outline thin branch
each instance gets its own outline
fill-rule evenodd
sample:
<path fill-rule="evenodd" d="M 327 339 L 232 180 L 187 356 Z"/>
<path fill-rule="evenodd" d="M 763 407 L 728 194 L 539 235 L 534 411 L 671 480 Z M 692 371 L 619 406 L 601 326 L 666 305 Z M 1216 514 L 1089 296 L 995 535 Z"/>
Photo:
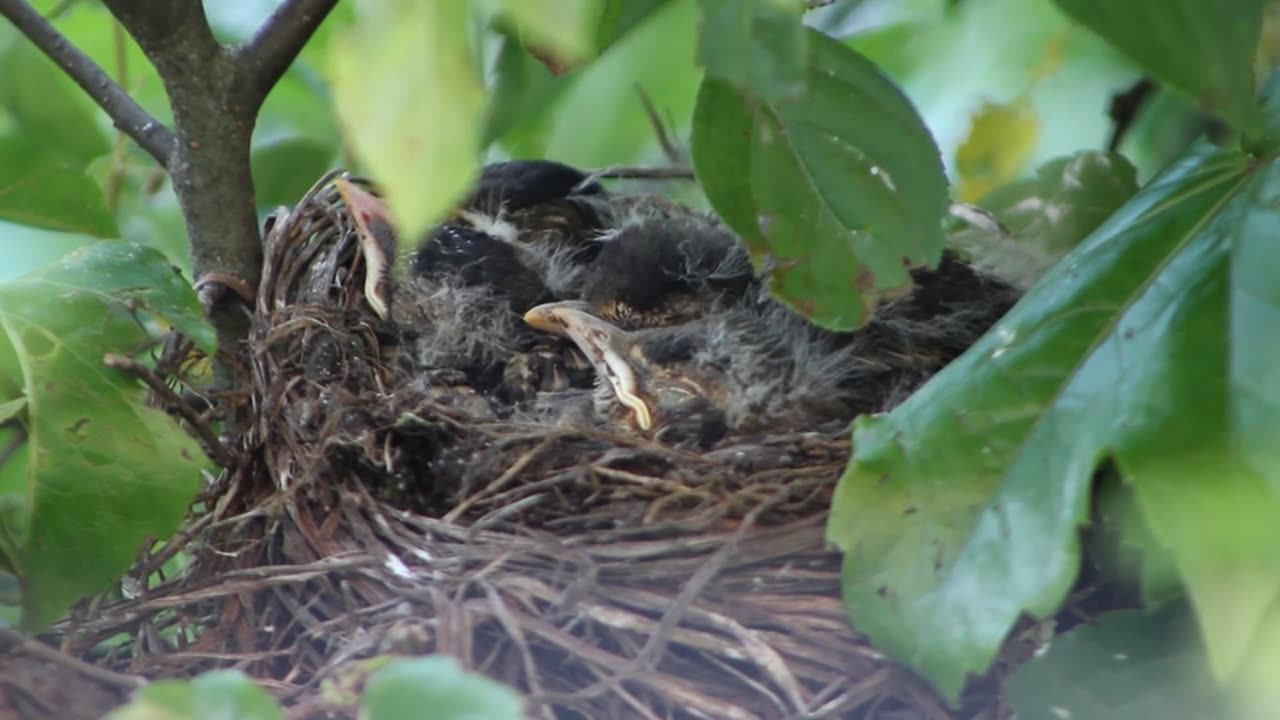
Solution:
<path fill-rule="evenodd" d="M 24 0 L 0 0 L 0 12 L 22 33 L 51 59 L 89 95 L 111 118 L 115 126 L 130 137 L 162 166 L 167 168 L 172 159 L 176 143 L 176 135 L 171 130 L 144 110 L 88 56 L 76 47 Z"/>
<path fill-rule="evenodd" d="M 129 691 L 142 687 L 147 683 L 145 679 L 114 672 L 91 664 L 61 652 L 38 641 L 27 638 L 15 631 L 0 628 L 0 643 L 6 646 L 5 650 L 15 649 L 45 661 L 57 663 L 85 676 L 114 687 Z"/>
<path fill-rule="evenodd" d="M 235 54 L 246 76 L 247 90 L 253 95 L 250 99 L 259 105 L 292 63 L 310 38 L 336 4 L 338 0 L 284 0 L 250 40 L 236 50 Z"/>
<path fill-rule="evenodd" d="M 179 413 L 188 423 L 201 442 L 211 459 L 221 467 L 230 467 L 234 460 L 227 448 L 195 409 L 166 384 L 155 372 L 142 363 L 132 358 L 115 354 L 105 354 L 104 363 L 109 367 L 127 372 L 141 380 L 171 409 Z"/>
<path fill-rule="evenodd" d="M 675 179 L 690 180 L 695 179 L 695 174 L 692 169 L 684 166 L 657 167 L 610 166 L 591 172 L 578 187 L 583 187 L 599 179 L 629 179 L 658 180 Z"/>
<path fill-rule="evenodd" d="M 153 62 L 169 60 L 195 62 L 207 58 L 221 47 L 213 36 L 201 0 L 103 0 L 103 4 L 125 27 Z M 157 62 L 157 69 L 163 78 L 168 72 Z M 190 78 L 193 83 L 197 82 L 196 77 Z"/>
<path fill-rule="evenodd" d="M 669 162 L 674 166 L 686 165 L 685 154 L 672 138 L 668 129 L 650 95 L 637 83 L 636 90 L 646 115 L 655 131 L 658 142 Z"/>

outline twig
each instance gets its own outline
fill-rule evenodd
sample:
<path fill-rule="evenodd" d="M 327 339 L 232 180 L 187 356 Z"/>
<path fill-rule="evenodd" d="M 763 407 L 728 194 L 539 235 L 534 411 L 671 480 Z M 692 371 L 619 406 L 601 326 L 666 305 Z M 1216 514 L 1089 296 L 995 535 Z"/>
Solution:
<path fill-rule="evenodd" d="M 111 686 L 131 691 L 144 686 L 146 681 L 140 678 L 111 671 L 91 664 L 61 652 L 40 642 L 29 639 L 15 631 L 0 628 L 0 642 L 14 646 L 21 651 L 44 660 L 64 665 L 81 674 Z"/>
<path fill-rule="evenodd" d="M 221 467 L 228 467 L 233 463 L 234 459 L 205 422 L 201 415 L 175 392 L 150 368 L 135 359 L 125 356 L 113 354 L 106 354 L 103 362 L 109 367 L 127 372 L 141 380 L 169 406 L 175 410 L 189 423 L 211 457 Z"/>
<path fill-rule="evenodd" d="M 659 143 L 669 161 L 677 166 L 686 164 L 685 154 L 672 138 L 650 95 L 646 92 L 642 86 L 637 85 L 636 89 L 647 117 L 653 127 Z"/>
<path fill-rule="evenodd" d="M 252 38 L 233 52 L 246 75 L 247 89 L 254 95 L 248 99 L 256 105 L 262 102 L 336 4 L 338 0 L 284 0 L 263 24 Z"/>
<path fill-rule="evenodd" d="M 695 175 L 692 169 L 680 166 L 670 167 L 645 167 L 623 166 L 611 166 L 592 172 L 590 178 L 623 179 L 694 179 Z"/>
<path fill-rule="evenodd" d="M 149 114 L 136 102 L 89 57 L 75 46 L 24 0 L 0 0 L 0 11 L 14 26 L 51 59 L 97 103 L 111 118 L 115 126 L 130 137 L 162 166 L 167 168 L 173 156 L 177 140 L 174 132 Z"/>
<path fill-rule="evenodd" d="M 111 153 L 110 170 L 105 191 L 107 206 L 113 212 L 118 211 L 120 197 L 127 174 L 126 147 L 126 135 L 122 132 L 117 132 Z M 122 87 L 129 87 L 128 70 L 127 33 L 119 22 L 113 20 L 111 24 L 116 76 L 117 83 Z"/>
<path fill-rule="evenodd" d="M 694 179 L 696 174 L 688 167 L 663 167 L 655 168 L 624 166 L 611 166 L 591 172 L 579 183 L 574 187 L 574 193 L 601 179 Z"/>

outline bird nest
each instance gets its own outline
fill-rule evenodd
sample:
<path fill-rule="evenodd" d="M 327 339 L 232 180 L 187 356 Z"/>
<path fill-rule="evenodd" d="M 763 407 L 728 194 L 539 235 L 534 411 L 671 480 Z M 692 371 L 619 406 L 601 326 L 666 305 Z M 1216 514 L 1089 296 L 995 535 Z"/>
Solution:
<path fill-rule="evenodd" d="M 178 550 L 192 554 L 192 564 L 179 575 L 78 618 L 64 645 L 87 649 L 126 629 L 135 640 L 98 655 L 98 665 L 148 677 L 185 676 L 216 667 L 237 666 L 265 684 L 291 708 L 290 717 L 355 716 L 354 693 L 331 692 L 361 683 L 361 659 L 380 654 L 444 653 L 525 693 L 532 718 L 992 718 L 1001 716 L 990 683 L 974 682 L 959 711 L 949 711 L 924 684 L 880 654 L 851 626 L 840 596 L 840 558 L 823 540 L 832 492 L 850 453 L 844 426 L 781 435 L 735 436 L 704 452 L 673 448 L 630 433 L 543 425 L 481 412 L 468 389 L 409 370 L 395 359 L 398 332 L 367 308 L 353 219 L 327 177 L 291 211 L 281 210 L 268 222 L 263 279 L 251 319 L 249 385 L 217 398 L 234 462 L 207 488 L 181 537 L 141 563 L 133 577 L 146 579 Z"/>

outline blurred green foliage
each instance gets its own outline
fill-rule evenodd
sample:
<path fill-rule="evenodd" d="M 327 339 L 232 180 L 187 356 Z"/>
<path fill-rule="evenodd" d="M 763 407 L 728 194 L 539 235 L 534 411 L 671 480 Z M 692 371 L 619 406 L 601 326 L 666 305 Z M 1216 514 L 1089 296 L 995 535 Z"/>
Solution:
<path fill-rule="evenodd" d="M 326 683 L 326 698 L 337 707 L 348 706 L 366 720 L 419 720 L 428 707 L 430 720 L 521 720 L 526 717 L 521 697 L 509 687 L 462 669 L 452 657 L 401 658 L 377 656 L 339 666 Z M 129 703 L 112 711 L 105 720 L 218 720 L 229 717 L 238 720 L 280 720 L 286 716 L 276 700 L 241 671 L 225 670 L 205 673 L 192 680 L 159 680 L 140 689 Z M 355 688 L 366 687 L 363 699 Z"/>
<path fill-rule="evenodd" d="M 1265 705 L 1278 699 L 1266 680 L 1280 664 L 1280 562 L 1275 559 L 1280 486 L 1273 439 L 1280 422 L 1280 253 L 1274 240 L 1280 228 L 1280 84 L 1256 95 L 1257 78 L 1280 59 L 1277 3 L 1260 0 L 1134 0 L 1121 6 L 1097 0 L 842 0 L 810 13 L 794 0 L 556 0 L 553 12 L 533 13 L 524 2 L 340 4 L 275 89 L 260 115 L 251 151 L 257 202 L 263 214 L 298 197 L 327 168 L 340 165 L 382 180 L 397 218 L 411 232 L 440 218 L 485 158 L 547 157 L 587 167 L 692 161 L 709 204 L 744 238 L 780 298 L 831 327 L 856 328 L 880 294 L 904 284 L 909 267 L 935 262 L 946 242 L 970 254 L 996 248 L 995 268 L 1027 256 L 1027 298 L 973 349 L 895 411 L 856 422 L 855 453 L 835 499 L 828 536 L 845 552 L 845 592 L 855 625 L 954 699 L 969 674 L 984 672 L 1018 617 L 1053 615 L 1080 571 L 1078 532 L 1091 513 L 1096 468 L 1111 460 L 1134 497 L 1126 540 L 1158 558 L 1164 574 L 1140 570 L 1150 597 L 1184 594 L 1205 650 L 1179 669 L 1229 681 Z M 120 572 L 146 532 L 163 536 L 178 521 L 203 461 L 189 439 L 141 404 L 138 387 L 100 364 L 102 352 L 134 349 L 163 318 L 205 339 L 191 290 L 169 268 L 188 265 L 184 225 L 166 178 L 50 63 L 5 24 L 0 34 L 0 202 L 0 441 L 14 448 L 0 464 L 0 567 L 21 578 L 27 623 L 40 625 Z M 57 3 L 56 25 L 162 122 L 171 120 L 159 78 L 98 2 Z M 1085 684 L 1095 637 L 1083 634 L 1029 668 L 1016 687 L 1028 717 L 1064 707 L 1038 691 Z M 251 36 L 275 2 L 206 3 L 217 37 L 232 44 Z M 397 707 L 439 669 L 411 666 L 386 675 L 368 702 Z M 1156 653 L 1126 616 L 1102 636 L 1112 653 Z M 94 525 L 75 523 L 86 508 L 83 478 L 107 479 L 100 494 L 121 503 Z M 1160 81 L 1130 116 L 1112 117 L 1112 99 L 1145 77 Z M 154 702 L 200 704 L 198 683 L 155 690 Z M 1127 681 L 1131 693 L 1151 692 L 1164 679 L 1154 662 Z M 646 97 L 679 146 L 664 151 L 641 99 Z M 274 707 L 237 685 L 244 712 L 273 718 Z M 85 253 L 16 280 L 25 271 L 94 241 Z M 981 205 L 944 226 L 949 199 Z M 153 464 L 177 452 L 182 471 L 165 477 Z M 487 713 L 508 713 L 506 698 L 497 697 Z M 1156 618 L 1188 627 L 1186 613 Z"/>

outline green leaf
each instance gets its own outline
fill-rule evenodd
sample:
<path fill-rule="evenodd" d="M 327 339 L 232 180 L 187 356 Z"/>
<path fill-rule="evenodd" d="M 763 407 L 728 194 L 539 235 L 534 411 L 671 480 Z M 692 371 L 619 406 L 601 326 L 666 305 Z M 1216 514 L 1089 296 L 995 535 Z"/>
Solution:
<path fill-rule="evenodd" d="M 615 43 L 623 42 L 632 31 L 642 27 L 652 14 L 669 4 L 672 0 L 606 0 L 596 45 L 605 56 L 595 63 L 572 73 L 553 75 L 544 62 L 531 55 L 515 37 L 503 37 L 488 94 L 490 99 L 483 138 L 484 146 L 500 139 L 511 141 L 513 154 L 520 156 L 537 156 L 547 154 L 533 144 L 544 141 L 549 130 L 548 116 L 555 113 L 559 99 L 588 75 L 595 74 L 596 65 L 624 67 L 606 54 Z M 591 104 L 599 109 L 609 108 L 614 102 L 596 95 Z M 617 141 L 607 143 L 610 150 L 621 155 L 625 153 Z M 614 156 L 608 162 L 621 162 L 626 159 Z M 610 75 L 610 67 L 603 67 L 604 75 Z M 621 80 L 615 73 L 611 79 L 616 83 Z M 588 129 L 597 127 L 594 122 Z"/>
<path fill-rule="evenodd" d="M 1024 612 L 1042 618 L 1055 610 L 1079 570 L 1078 528 L 1086 516 L 1091 478 L 1100 459 L 1111 455 L 1134 491 L 1154 532 L 1170 549 L 1195 601 L 1211 647 L 1222 642 L 1220 668 L 1228 671 L 1239 656 L 1240 633 L 1274 597 L 1280 525 L 1258 519 L 1277 516 L 1280 465 L 1271 449 L 1280 417 L 1280 295 L 1272 270 L 1280 264 L 1273 238 L 1280 233 L 1280 212 L 1269 199 L 1280 193 L 1280 167 L 1201 144 L 1143 190 L 1044 277 L 992 332 L 889 415 L 859 419 L 854 430 L 855 454 L 837 490 L 827 536 L 845 551 L 844 592 L 854 623 L 881 647 L 929 677 L 949 697 L 956 697 L 968 672 L 984 672 L 1012 623 Z M 1201 505 L 1159 499 L 1178 488 L 1198 503 L 1215 490 L 1254 506 L 1230 535 L 1239 573 L 1230 572 L 1221 552 L 1204 553 L 1179 542 L 1223 531 L 1223 519 Z M 1247 576 L 1250 582 L 1222 585 L 1222 579 Z"/>
<path fill-rule="evenodd" d="M 513 38 L 503 38 L 494 70 L 494 83 L 489 93 L 490 99 L 483 138 L 486 145 L 504 136 L 519 124 L 527 124 L 546 111 L 549 106 L 571 83 L 571 77 L 553 75 L 543 62 L 536 59 Z"/>
<path fill-rule="evenodd" d="M 1128 0 L 1121 2 L 1106 0 L 1053 0 L 1064 12 L 1091 29 L 1133 59 L 1153 75 L 1196 98 L 1205 110 L 1222 117 L 1248 133 L 1259 129 L 1260 113 L 1255 98 L 1253 67 L 1266 0 L 1225 0 L 1221 2 L 1205 2 L 1201 0 Z"/>
<path fill-rule="evenodd" d="M 803 95 L 806 84 L 805 62 L 808 51 L 808 35 L 801 22 L 804 6 L 799 0 L 700 0 L 702 14 L 699 32 L 698 60 L 706 69 L 707 76 L 717 78 L 745 92 L 768 100 L 795 99 Z"/>
<path fill-rule="evenodd" d="M 675 137 L 684 137 L 701 73 L 692 61 L 695 51 L 696 3 L 675 0 L 661 4 L 595 61 L 567 76 L 571 83 L 549 108 L 532 115 L 503 138 L 505 149 L 514 157 L 547 157 L 588 169 L 630 163 L 650 163 L 657 149 L 656 132 L 644 112 L 637 90 L 646 91 Z"/>
<path fill-rule="evenodd" d="M 358 4 L 356 23 L 335 39 L 329 67 L 338 113 L 346 136 L 360 161 L 386 191 L 391 211 L 403 236 L 418 237 L 463 197 L 478 170 L 483 90 L 470 45 L 469 3 L 393 0 L 386 2 Z"/>
<path fill-rule="evenodd" d="M 1061 720 L 1065 718 L 1087 718 L 1091 720 L 1134 720 L 1138 718 L 1160 718 L 1164 720 L 1197 720 L 1238 717 L 1229 711 L 1233 698 L 1214 682 L 1196 634 L 1194 619 L 1185 603 L 1174 602 L 1152 612 L 1131 610 L 1107 613 L 1094 622 L 1055 638 L 1047 650 L 1018 670 L 1009 681 L 1009 701 L 1019 720 Z"/>
<path fill-rule="evenodd" d="M 780 299 L 824 325 L 837 329 L 854 329 L 866 321 L 878 298 L 909 283 L 908 268 L 938 262 L 943 244 L 941 220 L 947 201 L 947 189 L 937 149 L 911 103 L 870 63 L 847 47 L 809 30 L 812 53 L 806 71 L 810 93 L 804 101 L 758 105 L 722 80 L 704 78 L 694 116 L 693 162 L 711 205 L 744 239 L 758 264 L 774 259 L 769 286 Z"/>
<path fill-rule="evenodd" d="M 576 65 L 587 59 L 597 51 L 596 44 L 605 15 L 605 0 L 544 0 L 535 4 L 522 0 L 501 0 L 502 7 L 515 24 L 527 45 L 549 53 L 559 63 L 570 66 Z"/>
<path fill-rule="evenodd" d="M 21 146 L 35 141 L 26 137 L 9 136 L 0 139 L 0 220 L 46 229 L 87 234 L 97 237 L 116 237 L 119 233 L 113 215 L 106 206 L 101 190 L 84 172 L 32 157 L 21 150 Z"/>
<path fill-rule="evenodd" d="M 297 201 L 331 165 L 334 153 L 332 144 L 311 138 L 293 135 L 255 146 L 251 158 L 255 189 L 258 207 L 272 208 L 279 205 L 289 205 Z"/>
<path fill-rule="evenodd" d="M 131 243 L 101 242 L 73 254 L 52 267 L 0 285 L 0 329 L 3 333 L 0 376 L 21 376 L 26 404 L 27 453 L 19 476 L 10 476 L 8 461 L 0 473 L 10 494 L 0 500 L 24 513 L 17 523 L 2 513 L 0 521 L 17 546 L 13 561 L 24 581 L 24 623 L 41 628 L 83 595 L 102 590 L 130 565 L 144 539 L 165 537 L 177 528 L 208 464 L 198 445 L 164 412 L 144 405 L 145 394 L 135 379 L 103 365 L 105 353 L 131 353 L 151 337 L 159 320 L 172 324 L 195 339 L 207 353 L 213 350 L 213 330 L 205 323 L 196 295 L 160 252 Z"/>
<path fill-rule="evenodd" d="M 8 422 L 18 416 L 26 407 L 26 397 L 20 397 L 8 401 L 0 402 L 0 426 Z"/>
<path fill-rule="evenodd" d="M 10 38 L 7 43 L 0 41 L 0 64 L 5 70 L 0 76 L 0 106 L 14 122 L 17 131 L 40 152 L 46 162 L 68 162 L 80 170 L 91 160 L 110 151 L 110 146 L 97 124 L 93 106 L 88 97 L 44 54 L 24 38 Z"/>
<path fill-rule="evenodd" d="M 416 720 L 422 717 L 424 708 L 431 708 L 431 720 L 468 720 L 476 717 L 491 720 L 523 720 L 522 698 L 513 689 L 479 675 L 465 672 L 452 657 L 438 655 L 422 658 L 396 660 L 370 677 L 364 701 L 364 716 L 371 720 Z"/>
<path fill-rule="evenodd" d="M 284 714 L 274 699 L 245 674 L 236 670 L 221 670 L 204 673 L 193 680 L 158 680 L 142 688 L 131 702 L 116 709 L 106 716 L 107 720 L 270 720 L 283 720 Z"/>
<path fill-rule="evenodd" d="M 1028 286 L 1054 263 L 1090 234 L 1137 192 L 1136 170 L 1123 156 L 1095 151 L 1084 151 L 1070 156 L 1055 159 L 1038 168 L 1034 177 L 1012 183 L 982 199 L 981 206 L 995 215 L 1011 237 L 1003 238 L 975 225 L 949 235 L 949 243 L 999 277 L 1020 280 Z"/>

